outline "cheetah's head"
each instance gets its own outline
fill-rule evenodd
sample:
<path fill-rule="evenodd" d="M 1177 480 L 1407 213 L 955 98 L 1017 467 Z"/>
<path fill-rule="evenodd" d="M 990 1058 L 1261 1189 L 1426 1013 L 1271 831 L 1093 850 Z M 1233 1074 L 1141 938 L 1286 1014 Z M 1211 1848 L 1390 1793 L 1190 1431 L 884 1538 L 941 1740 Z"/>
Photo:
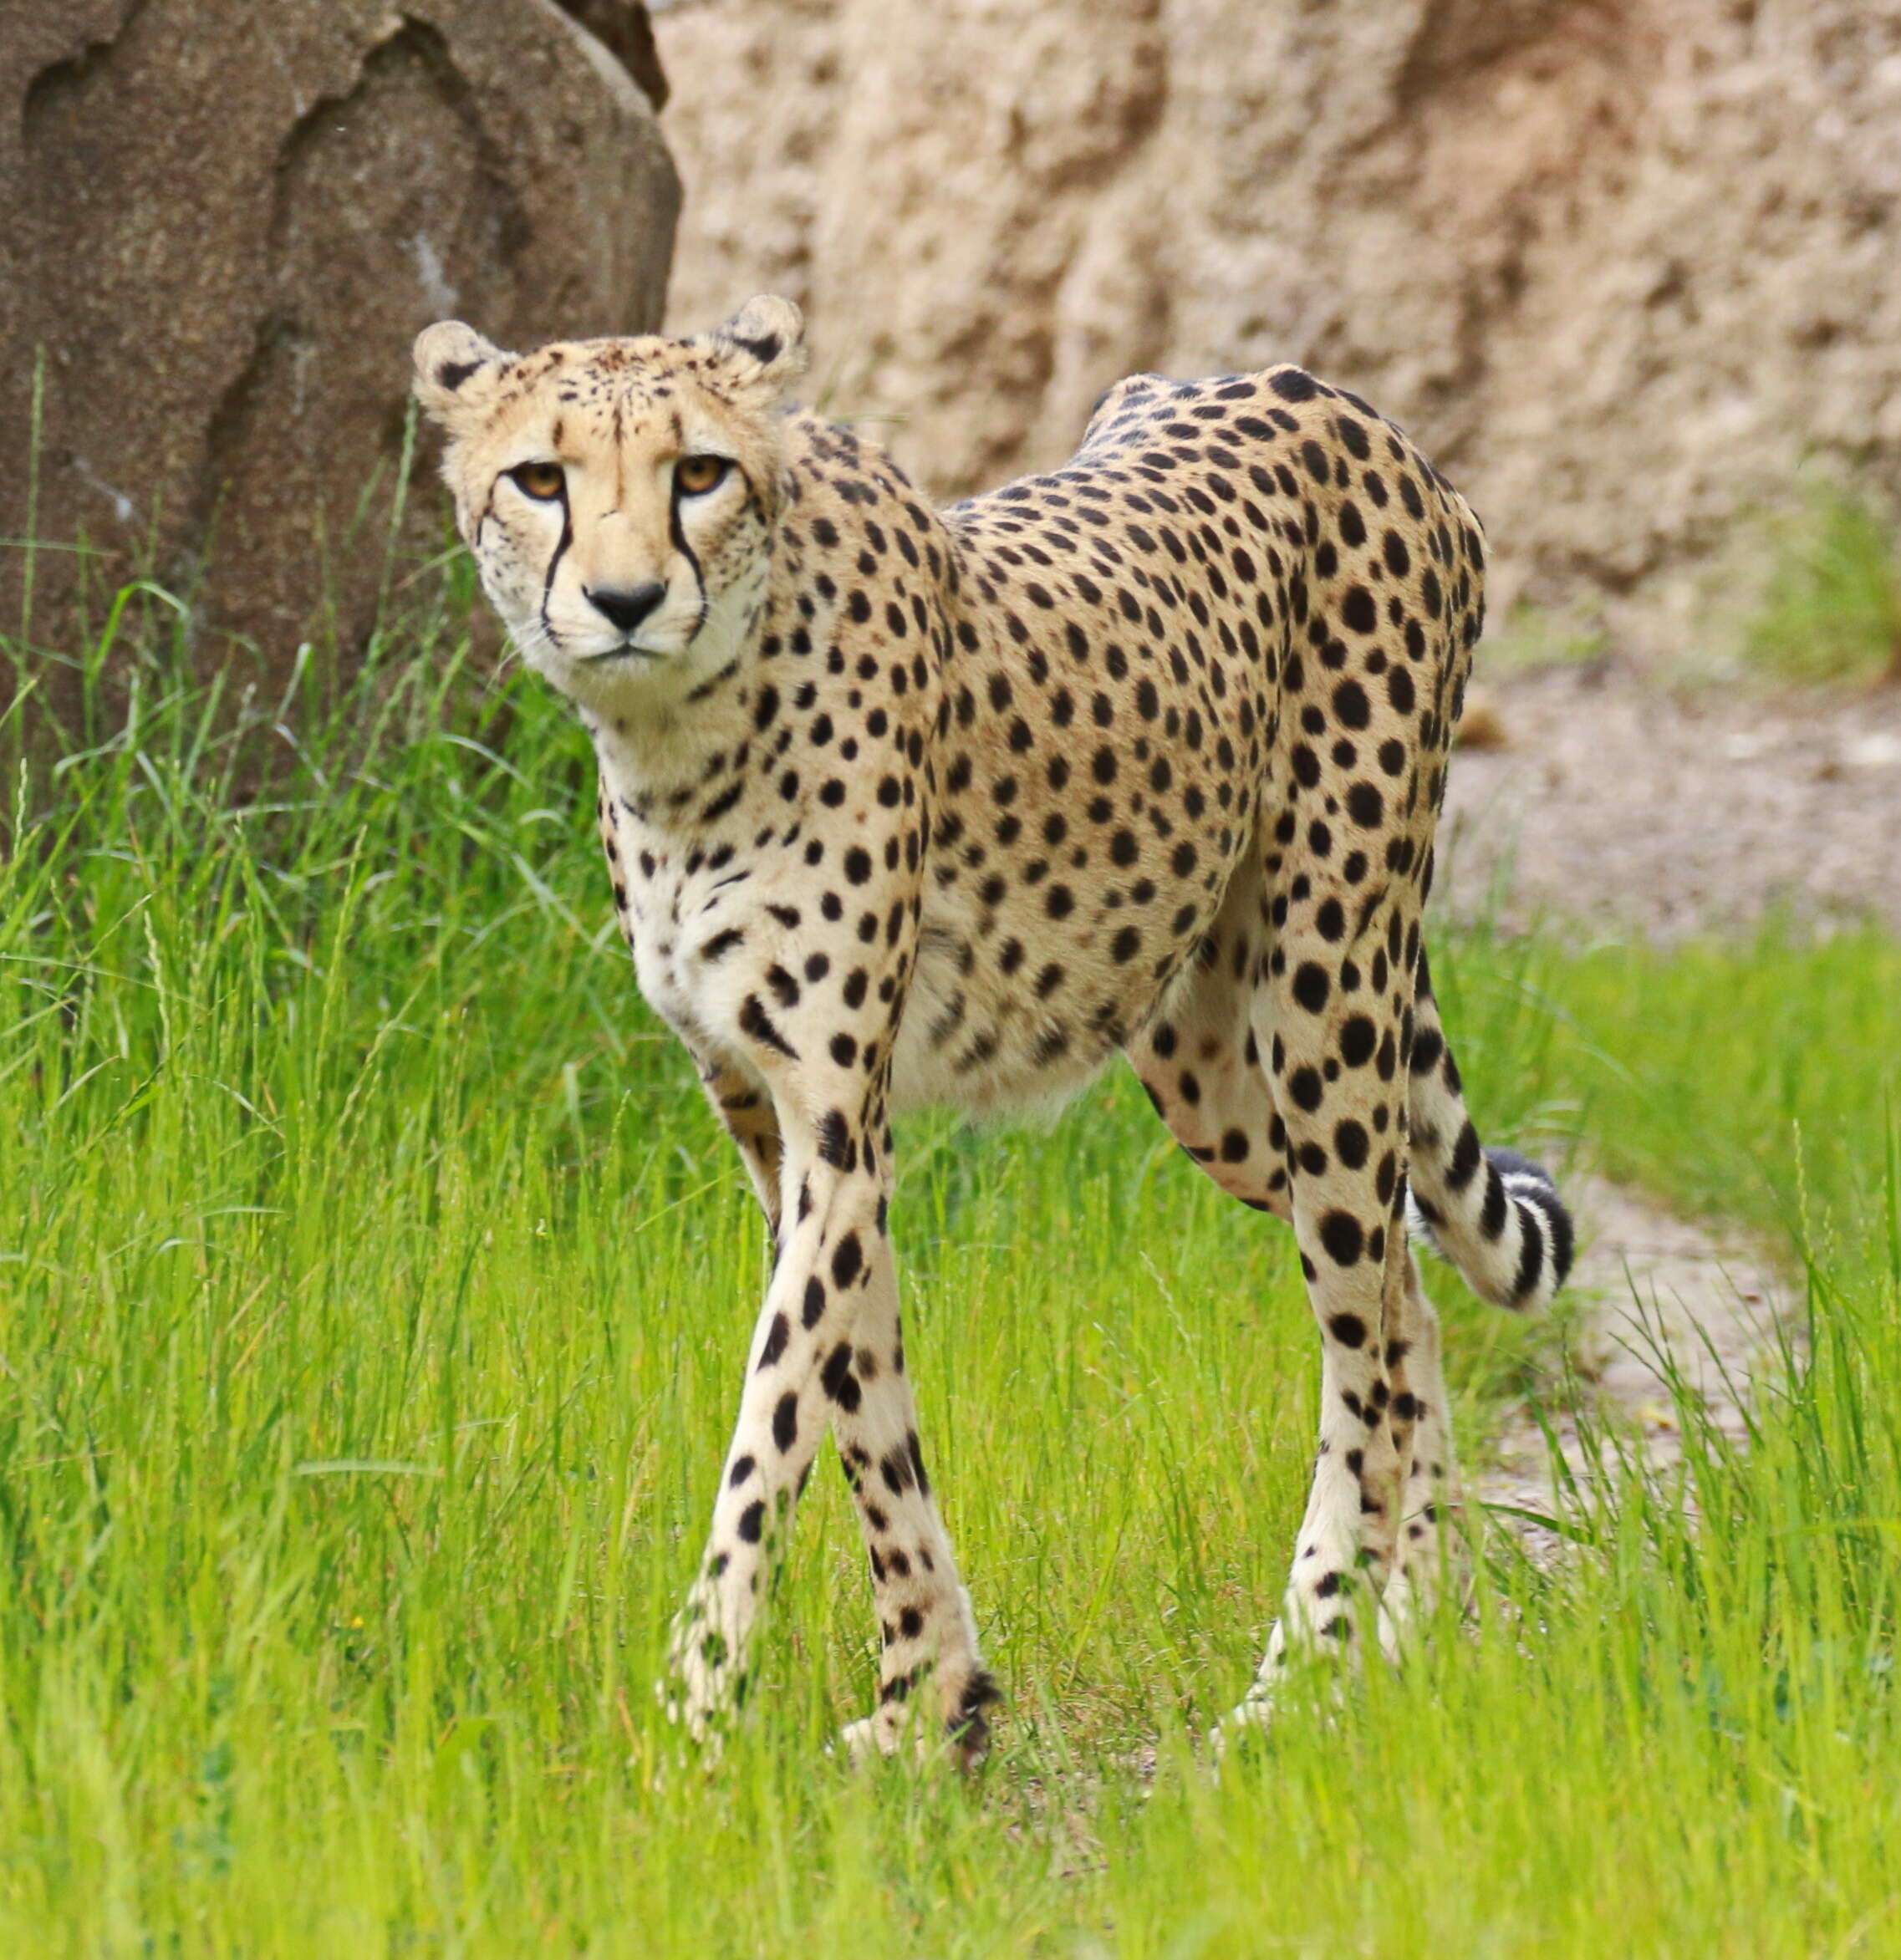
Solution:
<path fill-rule="evenodd" d="M 802 317 L 788 300 L 759 296 L 711 334 L 680 341 L 654 336 L 553 344 L 522 357 L 502 352 L 459 321 L 430 326 L 415 343 L 415 391 L 423 408 L 448 434 L 443 471 L 454 496 L 460 532 L 476 557 L 485 589 L 527 661 L 582 705 L 622 705 L 644 693 L 669 699 L 729 657 L 764 593 L 780 486 L 780 396 L 803 365 Z"/>

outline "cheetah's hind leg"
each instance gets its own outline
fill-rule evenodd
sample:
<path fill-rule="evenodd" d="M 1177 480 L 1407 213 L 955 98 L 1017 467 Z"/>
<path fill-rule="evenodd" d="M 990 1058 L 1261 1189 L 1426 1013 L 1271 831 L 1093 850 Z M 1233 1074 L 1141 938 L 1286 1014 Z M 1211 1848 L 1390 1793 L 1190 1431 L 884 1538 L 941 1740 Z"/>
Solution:
<path fill-rule="evenodd" d="M 1400 1437 L 1402 1499 L 1394 1567 L 1383 1601 L 1402 1642 L 1435 1611 L 1442 1583 L 1447 1534 L 1456 1499 L 1456 1474 L 1438 1316 L 1424 1291 L 1418 1264 L 1409 1246 L 1386 1347 L 1395 1428 Z"/>
<path fill-rule="evenodd" d="M 1384 1603 L 1411 1426 L 1393 1399 L 1383 1334 L 1409 1253 L 1385 1215 L 1390 1199 L 1379 1197 L 1386 1153 L 1360 1146 L 1344 1102 L 1323 1125 L 1302 1117 L 1300 1134 L 1283 1121 L 1266 1062 L 1274 1040 L 1262 949 L 1272 932 L 1260 900 L 1261 879 L 1238 877 L 1188 979 L 1130 1050 L 1130 1059 L 1157 1110 L 1188 1154 L 1231 1196 L 1297 1226 L 1323 1339 L 1323 1432 L 1312 1488 L 1282 1609 L 1253 1686 L 1227 1724 L 1248 1728 L 1267 1722 L 1296 1654 L 1336 1663 L 1352 1650 L 1363 1621 L 1388 1657 L 1398 1657 L 1400 1630 Z M 1351 1298 L 1336 1298 L 1322 1275 L 1328 1239 L 1343 1250 L 1343 1227 L 1328 1219 L 1349 1202 L 1363 1235 Z"/>

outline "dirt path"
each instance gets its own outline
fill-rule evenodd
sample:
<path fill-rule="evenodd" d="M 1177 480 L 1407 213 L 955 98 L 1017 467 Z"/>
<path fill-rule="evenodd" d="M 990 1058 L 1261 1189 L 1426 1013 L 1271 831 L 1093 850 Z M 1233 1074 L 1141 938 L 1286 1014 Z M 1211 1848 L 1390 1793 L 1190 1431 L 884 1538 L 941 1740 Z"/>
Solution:
<path fill-rule="evenodd" d="M 1517 928 L 1544 917 L 1639 931 L 1656 940 L 1747 929 L 1772 910 L 1827 923 L 1872 914 L 1901 929 L 1901 688 L 1768 695 L 1714 688 L 1677 693 L 1609 659 L 1525 675 L 1474 690 L 1466 732 L 1498 746 L 1462 746 L 1454 761 L 1440 833 L 1438 904 L 1465 918 L 1486 909 L 1496 883 L 1504 883 L 1503 923 Z"/>
<path fill-rule="evenodd" d="M 1568 1331 L 1568 1357 L 1588 1414 L 1631 1438 L 1657 1467 L 1666 1467 L 1680 1458 L 1681 1440 L 1666 1373 L 1672 1369 L 1700 1398 L 1721 1432 L 1740 1438 L 1751 1383 L 1777 1366 L 1777 1332 L 1791 1309 L 1789 1284 L 1754 1245 L 1720 1241 L 1705 1228 L 1675 1217 L 1634 1192 L 1593 1177 L 1572 1175 L 1565 1185 L 1579 1220 L 1582 1250 L 1567 1291 L 1577 1317 Z M 1516 1414 L 1467 1477 L 1467 1501 L 1561 1515 L 1545 1436 L 1526 1408 Z M 1587 1487 L 1593 1473 L 1561 1382 L 1552 1382 L 1543 1397 L 1572 1476 Z M 1556 1557 L 1561 1541 L 1556 1534 L 1510 1515 L 1497 1513 L 1542 1563 Z"/>

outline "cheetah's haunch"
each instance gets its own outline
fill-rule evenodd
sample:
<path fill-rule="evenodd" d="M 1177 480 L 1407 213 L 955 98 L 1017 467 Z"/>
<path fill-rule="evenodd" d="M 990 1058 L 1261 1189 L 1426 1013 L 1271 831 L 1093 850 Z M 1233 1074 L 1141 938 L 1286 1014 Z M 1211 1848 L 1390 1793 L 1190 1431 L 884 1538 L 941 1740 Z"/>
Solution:
<path fill-rule="evenodd" d="M 517 358 L 450 323 L 417 341 L 418 395 L 450 436 L 445 471 L 487 591 L 527 659 L 577 704 L 600 761 L 602 835 L 642 990 L 684 1040 L 744 1158 L 777 1244 L 701 1572 L 675 1629 L 682 1712 L 701 1733 L 733 1703 L 767 1561 L 828 1421 L 864 1520 L 884 1647 L 874 1742 L 894 1747 L 927 1672 L 931 1708 L 967 1754 L 981 1748 L 993 1693 L 920 1448 L 887 1225 L 893 1107 L 935 1101 L 983 1112 L 1072 1092 L 1120 1049 L 1185 1150 L 1228 1192 L 1293 1224 L 1323 1346 L 1320 1453 L 1288 1590 L 1249 1705 L 1266 1697 L 1290 1645 L 1353 1635 L 1346 1592 L 1365 1567 L 1384 1644 L 1434 1586 L 1452 1461 L 1435 1321 L 1408 1245 L 1408 1206 L 1480 1292 L 1503 1306 L 1542 1306 L 1568 1270 L 1572 1225 L 1543 1170 L 1478 1143 L 1431 992 L 1419 930 L 1448 751 L 1482 613 L 1481 534 L 1468 507 L 1391 424 L 1295 368 L 1185 384 L 1137 375 L 1109 391 L 1067 467 L 934 512 L 879 448 L 778 402 L 803 364 L 798 309 L 760 298 L 709 337 L 563 343 Z"/>

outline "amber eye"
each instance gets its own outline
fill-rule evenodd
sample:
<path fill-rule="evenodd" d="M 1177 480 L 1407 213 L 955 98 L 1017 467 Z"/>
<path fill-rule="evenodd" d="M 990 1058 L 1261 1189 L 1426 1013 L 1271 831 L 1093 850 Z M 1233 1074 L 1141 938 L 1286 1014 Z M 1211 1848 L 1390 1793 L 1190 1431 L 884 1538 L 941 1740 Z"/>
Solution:
<path fill-rule="evenodd" d="M 731 465 L 726 458 L 711 454 L 697 454 L 683 456 L 675 465 L 674 482 L 682 494 L 696 496 L 709 492 L 723 479 Z"/>
<path fill-rule="evenodd" d="M 546 461 L 536 461 L 522 464 L 510 472 L 514 481 L 525 494 L 538 501 L 552 501 L 563 496 L 565 487 L 565 471 L 559 464 Z"/>

